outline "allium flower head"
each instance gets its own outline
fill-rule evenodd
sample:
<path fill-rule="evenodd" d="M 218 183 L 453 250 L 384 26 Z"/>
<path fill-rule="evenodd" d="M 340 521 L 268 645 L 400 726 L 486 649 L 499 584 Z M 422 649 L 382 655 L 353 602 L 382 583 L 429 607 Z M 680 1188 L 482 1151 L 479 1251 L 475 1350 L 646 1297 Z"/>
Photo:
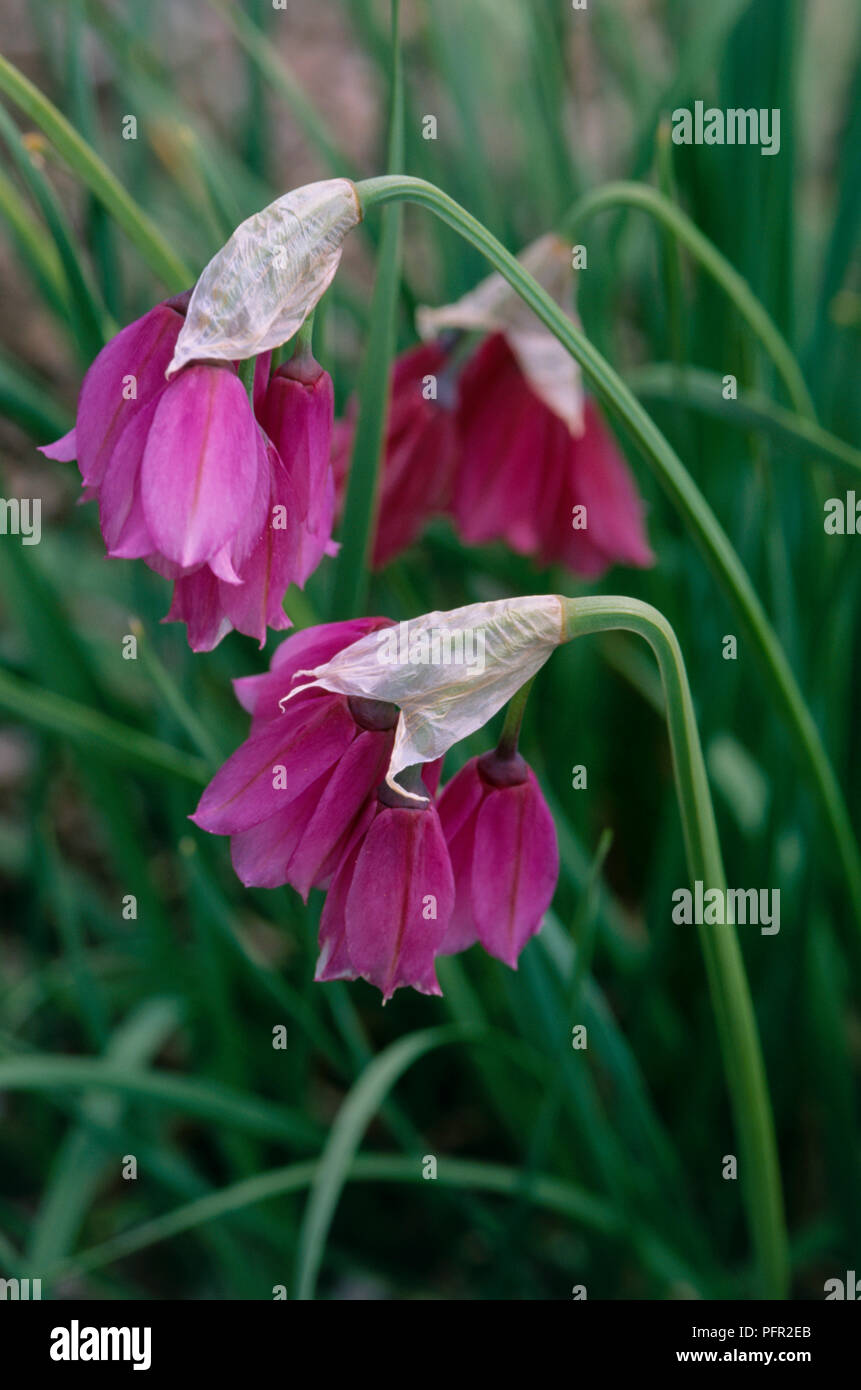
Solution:
<path fill-rule="evenodd" d="M 323 886 L 338 863 L 368 801 L 383 779 L 393 745 L 398 712 L 393 705 L 318 691 L 304 693 L 281 709 L 280 702 L 298 662 L 313 656 L 332 656 L 346 643 L 387 625 L 387 619 L 365 619 L 309 629 L 284 641 L 275 653 L 269 674 L 236 681 L 237 695 L 253 716 L 251 734 L 221 768 L 203 794 L 192 819 L 204 830 L 230 836 L 233 864 L 240 879 L 248 886 L 273 887 L 289 883 L 306 898 L 312 886 Z"/>
<path fill-rule="evenodd" d="M 49 458 L 78 459 L 86 499 L 97 498 L 102 533 L 109 557 L 141 559 L 176 585 L 168 619 L 186 622 L 191 647 L 209 651 L 232 627 L 264 642 L 267 628 L 284 629 L 290 625 L 282 604 L 289 584 L 302 584 L 331 544 L 333 484 L 329 460 L 332 413 L 331 380 L 312 360 L 303 359 L 304 380 L 290 381 L 290 363 L 267 385 L 269 354 L 256 359 L 254 402 L 277 437 L 277 447 L 262 426 L 232 363 L 194 362 L 168 381 L 165 374 L 182 327 L 187 295 L 158 305 L 110 341 L 87 371 L 81 390 L 75 429 L 43 451 Z"/>

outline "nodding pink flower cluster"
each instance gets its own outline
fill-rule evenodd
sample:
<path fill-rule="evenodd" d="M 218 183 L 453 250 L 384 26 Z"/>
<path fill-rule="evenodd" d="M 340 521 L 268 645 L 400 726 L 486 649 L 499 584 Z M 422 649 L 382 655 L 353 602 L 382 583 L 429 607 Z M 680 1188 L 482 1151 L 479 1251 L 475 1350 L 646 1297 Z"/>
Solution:
<path fill-rule="evenodd" d="M 595 578 L 616 562 L 644 568 L 654 561 L 645 533 L 642 503 L 629 470 L 593 399 L 585 400 L 582 433 L 578 434 L 541 399 L 525 376 L 503 332 L 485 337 L 461 369 L 456 368 L 443 339 L 423 344 L 401 355 L 394 364 L 373 564 L 380 568 L 417 538 L 432 515 L 449 515 L 463 541 L 477 545 L 498 539 L 545 565 L 560 564 L 579 575 Z M 333 436 L 333 459 L 340 495 L 344 494 L 355 422 L 355 403 L 350 403 Z M 428 396 L 428 378 L 435 380 L 435 395 Z"/>
<path fill-rule="evenodd" d="M 49 458 L 78 461 L 86 500 L 98 499 L 101 530 L 109 557 L 142 558 L 153 570 L 174 582 L 173 602 L 166 620 L 184 621 L 193 650 L 211 650 L 232 627 L 263 642 L 268 628 L 289 628 L 282 600 L 290 583 L 303 584 L 325 553 L 330 553 L 335 497 L 330 455 L 334 395 L 330 376 L 310 357 L 302 354 L 270 374 L 270 353 L 256 359 L 252 403 L 233 362 L 193 362 L 167 381 L 166 376 L 190 297 L 186 294 L 159 304 L 114 337 L 98 355 L 83 378 L 75 427 L 67 436 L 42 450 Z"/>
<path fill-rule="evenodd" d="M 397 706 L 308 687 L 286 700 L 296 675 L 325 662 L 364 636 L 391 625 L 387 618 L 367 618 L 309 628 L 282 641 L 267 673 L 234 682 L 238 698 L 252 716 L 251 733 L 207 786 L 192 820 L 208 832 L 230 835 L 233 864 L 244 885 L 266 887 L 290 884 L 306 899 L 312 886 L 328 890 L 320 922 L 318 980 L 365 978 L 381 990 L 384 1000 L 405 985 L 427 994 L 439 994 L 435 956 L 459 952 L 477 941 L 492 955 L 516 968 L 519 952 L 538 928 L 552 898 L 558 875 L 558 851 L 553 821 L 532 771 L 519 754 L 490 753 L 465 765 L 435 800 L 441 761 L 416 769 L 426 800 L 402 797 L 383 781 L 394 744 Z"/>

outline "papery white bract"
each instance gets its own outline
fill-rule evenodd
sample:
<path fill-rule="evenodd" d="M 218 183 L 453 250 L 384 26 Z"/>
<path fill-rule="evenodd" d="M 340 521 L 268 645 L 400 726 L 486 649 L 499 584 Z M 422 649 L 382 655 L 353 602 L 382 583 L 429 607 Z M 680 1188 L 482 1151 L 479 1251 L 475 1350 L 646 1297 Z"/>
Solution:
<path fill-rule="evenodd" d="M 430 612 L 410 621 L 402 660 L 392 660 L 392 629 L 374 632 L 339 652 L 332 660 L 312 670 L 296 672 L 296 677 L 311 675 L 314 679 L 284 696 L 315 686 L 336 693 L 394 703 L 401 710 L 386 780 L 390 785 L 404 768 L 437 759 L 459 741 L 483 726 L 540 668 L 564 638 L 562 601 L 558 595 L 540 595 L 473 604 L 446 612 Z M 450 661 L 428 659 L 427 654 L 452 648 L 445 635 L 481 634 L 482 666 L 480 671 Z"/>
<path fill-rule="evenodd" d="M 205 268 L 192 293 L 185 321 L 166 375 L 170 376 L 191 361 L 211 359 L 242 360 L 282 345 L 295 334 L 328 287 L 338 267 L 344 237 L 361 219 L 362 213 L 355 187 L 348 179 L 339 178 L 312 183 L 293 190 L 241 223 Z"/>
<path fill-rule="evenodd" d="M 423 339 L 434 338 L 447 329 L 504 334 L 530 386 L 544 403 L 566 423 L 572 434 L 580 436 L 584 429 L 582 380 L 579 366 L 559 341 L 541 322 L 499 272 L 494 272 L 459 300 L 451 304 L 434 308 L 420 306 L 416 313 L 416 325 Z M 573 299 L 570 248 L 554 234 L 546 234 L 526 248 L 517 259 L 575 322 L 577 317 L 569 310 Z"/>

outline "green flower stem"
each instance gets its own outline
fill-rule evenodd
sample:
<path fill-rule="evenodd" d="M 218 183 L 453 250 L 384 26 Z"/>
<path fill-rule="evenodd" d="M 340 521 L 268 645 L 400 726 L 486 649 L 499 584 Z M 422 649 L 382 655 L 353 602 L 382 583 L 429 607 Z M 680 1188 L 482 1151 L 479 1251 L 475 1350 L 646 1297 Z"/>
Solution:
<path fill-rule="evenodd" d="M 758 1033 L 735 925 L 698 926 L 741 1154 L 740 1168 L 750 1230 L 758 1264 L 761 1297 L 785 1297 L 788 1278 L 788 1249 L 773 1121 Z M 674 631 L 661 612 L 633 598 L 600 597 L 562 600 L 567 639 L 621 628 L 638 634 L 648 642 L 656 658 L 662 678 L 676 784 L 691 882 L 702 881 L 704 892 L 715 888 L 725 895 L 726 883 L 712 802 L 683 658 Z"/>
<path fill-rule="evenodd" d="M 111 214 L 140 252 L 149 266 L 171 292 L 180 292 L 192 284 L 195 277 L 177 256 L 154 224 L 138 206 L 95 152 L 44 94 L 12 64 L 0 55 L 0 88 L 44 133 L 67 164 Z"/>
<path fill-rule="evenodd" d="M 500 242 L 473 216 L 431 183 L 404 176 L 382 176 L 359 183 L 356 189 L 365 212 L 375 205 L 403 199 L 427 208 L 478 248 L 579 363 L 601 400 L 630 432 L 713 568 L 761 658 L 772 689 L 809 770 L 837 848 L 839 860 L 847 882 L 856 920 L 861 929 L 861 859 L 843 796 L 819 734 L 782 647 L 755 590 L 730 541 L 704 497 L 667 440 L 624 382 L 584 334 Z"/>
<path fill-rule="evenodd" d="M 581 223 L 597 213 L 622 206 L 635 207 L 647 211 L 686 248 L 703 269 L 721 288 L 759 339 L 775 366 L 799 415 L 810 420 L 815 419 L 815 409 L 797 360 L 771 317 L 740 274 L 676 204 L 657 190 L 644 184 L 620 181 L 607 184 L 587 194 L 574 205 L 563 220 L 566 235 L 573 237 Z"/>
<path fill-rule="evenodd" d="M 515 693 L 510 701 L 507 708 L 502 729 L 496 750 L 499 755 L 504 757 L 513 755 L 517 750 L 520 731 L 528 697 L 535 680 L 534 676 Z"/>
<path fill-rule="evenodd" d="M 291 359 L 297 362 L 309 360 L 313 357 L 313 345 L 315 318 L 315 313 L 313 310 L 305 319 L 295 336 L 293 353 Z"/>

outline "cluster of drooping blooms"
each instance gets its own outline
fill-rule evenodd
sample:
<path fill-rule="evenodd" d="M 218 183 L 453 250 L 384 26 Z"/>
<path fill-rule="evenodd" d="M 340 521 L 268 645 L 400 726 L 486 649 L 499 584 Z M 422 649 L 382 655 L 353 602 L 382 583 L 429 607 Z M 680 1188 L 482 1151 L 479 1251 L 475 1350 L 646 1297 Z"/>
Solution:
<path fill-rule="evenodd" d="M 642 504 L 629 470 L 593 399 L 583 394 L 579 371 L 564 349 L 533 318 L 525 317 L 519 300 L 497 274 L 456 304 L 419 312 L 418 322 L 430 339 L 394 362 L 373 563 L 380 568 L 417 538 L 432 515 L 449 515 L 463 541 L 476 545 L 498 540 L 546 565 L 561 564 L 576 574 L 594 578 L 616 562 L 644 568 L 654 560 L 645 533 Z M 563 250 L 554 238 L 544 238 L 524 253 L 523 264 L 561 300 L 560 268 L 567 282 L 571 272 Z M 343 497 L 357 409 L 353 401 L 335 428 L 333 451 L 336 478 Z M 462 335 L 470 330 L 485 334 L 464 362 L 461 355 Z"/>
<path fill-rule="evenodd" d="M 275 652 L 269 672 L 235 682 L 238 698 L 252 716 L 251 733 L 206 788 L 193 819 L 204 830 L 230 836 L 233 866 L 244 884 L 269 888 L 289 883 L 306 899 L 312 886 L 328 890 L 321 918 L 317 980 L 366 978 L 388 998 L 402 985 L 438 995 L 434 958 L 461 951 L 478 940 L 489 953 L 515 968 L 519 953 L 539 925 L 552 898 L 559 869 L 555 827 L 533 772 L 513 747 L 468 761 L 435 800 L 442 759 L 411 765 L 402 785 L 389 776 L 404 709 L 389 701 L 344 693 L 351 680 L 295 685 L 308 666 L 319 672 L 334 671 L 339 653 L 358 652 L 391 625 L 388 619 L 366 618 L 309 629 L 285 639 Z M 474 697 L 464 676 L 464 701 Z M 451 686 L 451 671 L 437 673 Z M 433 714 L 433 696 L 423 709 Z"/>
<path fill-rule="evenodd" d="M 564 636 L 563 603 L 548 595 L 483 603 L 414 619 L 385 652 L 394 627 L 388 619 L 361 618 L 304 630 L 281 643 L 266 674 L 236 681 L 238 697 L 253 719 L 249 736 L 207 786 L 193 819 L 205 830 L 230 836 L 234 867 L 246 885 L 325 889 L 317 979 L 369 979 L 387 999 L 401 985 L 439 994 L 434 959 L 478 943 L 513 967 L 551 901 L 558 872 L 557 838 L 544 798 L 507 725 L 497 749 L 467 762 L 437 797 L 443 756 L 522 690 Z M 355 186 L 338 178 L 292 191 L 241 224 L 201 274 L 193 293 L 162 302 L 107 343 L 84 377 L 74 430 L 42 452 L 79 463 L 86 499 L 96 499 L 108 555 L 140 559 L 175 584 L 169 618 L 186 622 L 191 648 L 209 651 L 231 627 L 256 638 L 291 626 L 282 604 L 289 584 L 302 585 L 332 545 L 336 469 L 343 484 L 354 423 L 352 406 L 333 441 L 332 380 L 310 355 L 302 325 L 336 272 L 344 237 L 362 216 Z M 416 538 L 430 515 L 447 511 L 468 543 L 504 538 L 513 549 L 591 576 L 617 561 L 651 563 L 637 490 L 570 356 L 496 275 L 455 305 L 418 314 L 423 343 L 395 362 L 374 560 L 381 566 Z M 524 253 L 523 264 L 561 304 L 571 271 L 555 238 L 545 238 Z M 271 352 L 295 337 L 299 347 L 287 363 L 271 371 Z M 464 366 L 462 334 L 485 335 Z M 463 661 L 465 639 L 480 645 L 480 666 Z"/>
<path fill-rule="evenodd" d="M 232 627 L 264 643 L 267 629 L 290 627 L 282 602 L 289 584 L 302 585 L 331 546 L 335 481 L 329 459 L 333 414 L 331 377 L 305 352 L 270 374 L 271 353 L 260 354 L 255 365 L 252 402 L 233 362 L 193 361 L 168 380 L 166 376 L 184 323 L 188 294 L 159 304 L 112 339 L 94 360 L 83 381 L 74 430 L 42 451 L 50 458 L 78 461 L 86 500 L 98 499 L 101 530 L 109 557 L 141 558 L 154 570 L 175 583 L 169 619 L 185 622 L 193 650 L 211 650 Z"/>

